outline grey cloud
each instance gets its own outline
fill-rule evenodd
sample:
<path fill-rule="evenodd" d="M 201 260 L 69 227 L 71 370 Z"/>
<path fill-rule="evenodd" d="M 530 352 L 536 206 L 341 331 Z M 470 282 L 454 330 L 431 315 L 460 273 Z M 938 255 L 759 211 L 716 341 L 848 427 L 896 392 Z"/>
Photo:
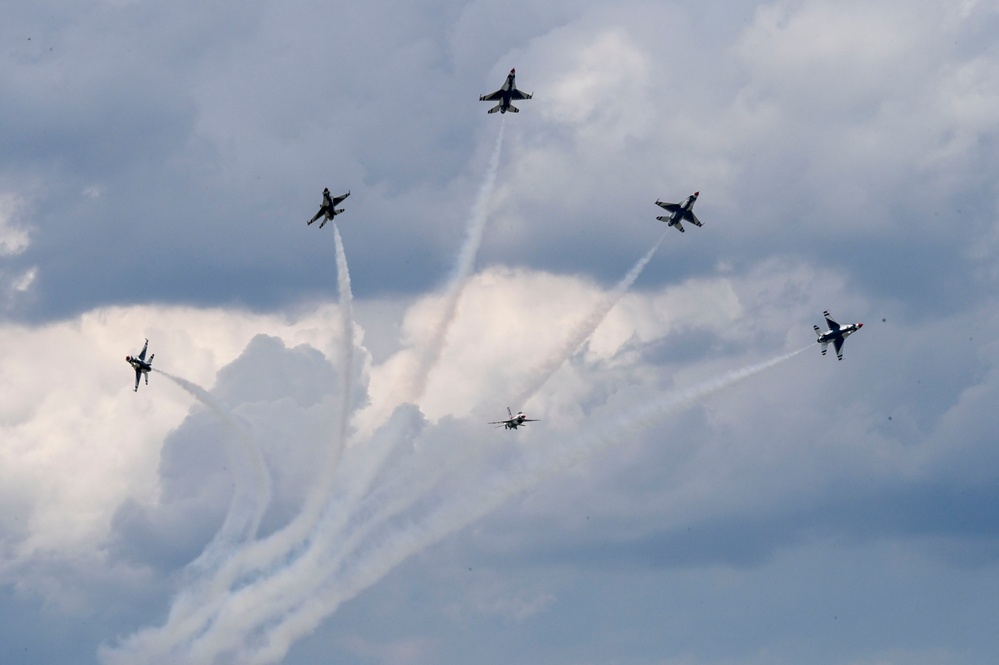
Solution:
<path fill-rule="evenodd" d="M 537 402 L 545 421 L 518 433 L 486 431 L 478 411 L 502 410 L 506 398 L 496 378 L 487 404 L 431 424 L 414 408 L 401 410 L 375 438 L 393 460 L 374 479 L 382 487 L 414 478 L 440 489 L 381 525 L 413 535 L 443 508 L 467 509 L 527 456 L 556 443 L 568 450 L 647 400 L 810 342 L 822 309 L 867 324 L 838 362 L 813 349 L 737 387 L 693 404 L 658 426 L 617 430 L 617 445 L 411 560 L 346 604 L 288 652 L 288 664 L 330 656 L 362 662 L 651 662 L 800 662 L 819 652 L 827 662 L 981 662 L 996 650 L 981 626 L 995 592 L 994 314 L 994 55 L 987 47 L 994 14 L 968 3 L 972 17 L 940 26 L 945 37 L 932 52 L 919 37 L 943 6 L 925 1 L 920 22 L 896 24 L 919 49 L 881 60 L 868 51 L 829 63 L 804 47 L 777 58 L 801 11 L 829 11 L 837 21 L 863 28 L 866 5 L 709 3 L 696 11 L 644 3 L 526 6 L 482 2 L 408 5 L 388 2 L 353 6 L 184 5 L 169 13 L 147 2 L 87 9 L 17 8 L 15 30 L 27 35 L 1 61 L 5 155 L 0 186 L 29 200 L 32 245 L 0 266 L 6 280 L 37 264 L 38 282 L 6 315 L 19 321 L 58 318 L 112 303 L 192 303 L 287 311 L 331 298 L 336 284 L 331 238 L 302 223 L 314 212 L 322 185 L 352 190 L 341 225 L 356 293 L 386 364 L 399 347 L 398 302 L 436 287 L 450 268 L 498 126 L 475 99 L 512 65 L 537 96 L 511 119 L 479 267 L 520 265 L 612 284 L 658 238 L 654 198 L 677 198 L 700 188 L 703 228 L 669 236 L 634 288 L 645 295 L 695 277 L 731 279 L 739 315 L 728 323 L 680 322 L 658 337 L 636 332 L 610 357 L 577 354 Z M 37 564 L 35 588 L 57 589 L 75 575 L 88 580 L 77 595 L 94 607 L 121 590 L 120 606 L 88 620 L 8 594 L 2 604 L 12 648 L 36 647 L 43 662 L 94 662 L 94 644 L 161 622 L 166 597 L 225 517 L 232 493 L 236 432 L 199 406 L 163 444 L 158 502 L 126 501 L 113 517 L 101 574 L 52 561 Z M 261 335 L 219 373 L 212 393 L 253 436 L 272 475 L 274 498 L 260 533 L 272 534 L 296 514 L 334 430 L 340 371 L 318 351 Z M 583 84 L 603 63 L 577 58 L 609 31 L 645 60 L 647 80 L 630 70 L 610 79 L 612 96 L 583 120 L 558 116 L 559 84 Z M 453 607 L 475 607 L 477 570 L 509 580 L 496 605 L 535 583 L 556 598 L 522 623 L 483 613 L 456 626 Z M 5 554 L 24 543 L 30 506 L 3 494 Z M 510 326 L 544 326 L 541 309 L 512 311 Z M 790 13 L 768 42 L 755 39 L 772 11 Z M 356 363 L 354 409 L 364 407 L 368 366 Z M 840 88 L 830 83 L 858 64 L 871 69 Z M 55 646 L 57 631 L 73 629 L 72 646 Z M 516 376 L 520 356 L 515 348 L 502 369 Z M 391 317 L 376 299 L 396 295 Z M 26 627 L 21 614 L 53 618 Z"/>

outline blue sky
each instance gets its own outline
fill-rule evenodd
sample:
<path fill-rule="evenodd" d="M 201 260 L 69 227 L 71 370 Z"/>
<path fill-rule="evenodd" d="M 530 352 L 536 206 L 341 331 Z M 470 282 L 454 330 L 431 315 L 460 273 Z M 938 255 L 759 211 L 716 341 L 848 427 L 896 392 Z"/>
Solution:
<path fill-rule="evenodd" d="M 981 663 L 994 655 L 999 572 L 996 291 L 999 82 L 999 9 L 994 2 L 565 2 L 173 3 L 110 1 L 21 3 L 0 24 L 0 329 L 0 656 L 0 661 L 27 663 L 348 663 L 386 665 L 522 661 L 554 664 Z M 811 329 L 823 312 L 866 326 L 846 344 L 844 361 L 821 357 Z M 668 232 L 646 265 L 638 264 L 664 234 L 655 200 L 677 201 L 696 190 L 702 228 Z M 518 115 L 490 116 L 476 97 L 496 89 L 512 66 L 530 99 Z M 351 193 L 336 227 L 307 226 L 324 188 Z M 147 339 L 158 370 L 136 394 L 123 359 Z M 515 433 L 486 427 L 510 406 L 542 419 Z"/>

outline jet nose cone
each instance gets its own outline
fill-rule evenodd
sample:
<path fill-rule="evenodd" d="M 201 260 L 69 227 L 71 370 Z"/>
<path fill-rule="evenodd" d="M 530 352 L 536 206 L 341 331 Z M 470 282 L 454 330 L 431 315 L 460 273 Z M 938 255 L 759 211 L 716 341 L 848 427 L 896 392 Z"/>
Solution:
<path fill-rule="evenodd" d="M 695 197 L 699 196 L 699 192 L 696 192 L 692 195 Z"/>
<path fill-rule="evenodd" d="M 857 329 L 858 329 L 862 328 L 864 324 L 862 323 L 857 323 Z"/>
<path fill-rule="evenodd" d="M 514 74 L 515 72 L 515 68 L 512 68 L 510 71 L 511 74 Z"/>

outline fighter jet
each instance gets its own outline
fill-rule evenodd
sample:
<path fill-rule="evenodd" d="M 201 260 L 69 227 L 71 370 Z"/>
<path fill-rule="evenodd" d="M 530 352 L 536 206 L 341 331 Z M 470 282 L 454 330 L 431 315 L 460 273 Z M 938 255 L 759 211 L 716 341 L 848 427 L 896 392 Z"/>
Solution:
<path fill-rule="evenodd" d="M 823 356 L 826 355 L 829 342 L 833 343 L 838 359 L 842 361 L 842 347 L 846 338 L 853 333 L 859 330 L 863 325 L 863 323 L 856 323 L 842 326 L 832 319 L 828 311 L 824 311 L 823 313 L 829 330 L 822 332 L 819 327 L 813 325 L 817 338 L 817 342 L 821 344 L 821 352 Z"/>
<path fill-rule="evenodd" d="M 321 217 L 325 217 L 319 228 L 322 228 L 326 222 L 332 219 L 338 214 L 345 212 L 344 208 L 336 209 L 335 207 L 350 195 L 350 191 L 343 195 L 335 197 L 331 197 L 328 187 L 323 189 L 323 202 L 321 207 L 312 219 L 306 225 L 310 225 Z"/>
<path fill-rule="evenodd" d="M 504 421 L 496 421 L 488 423 L 504 427 L 506 429 L 511 429 L 515 430 L 520 426 L 528 422 L 538 422 L 538 419 L 528 419 L 522 411 L 515 416 L 514 416 L 509 406 L 508 411 L 509 419 Z"/>
<path fill-rule="evenodd" d="M 670 226 L 674 227 L 681 232 L 686 232 L 680 221 L 687 221 L 699 227 L 703 225 L 694 214 L 691 210 L 699 195 L 698 191 L 689 196 L 681 203 L 668 203 L 657 200 L 656 204 L 670 213 L 669 215 L 656 217 L 658 221 L 666 222 Z"/>
<path fill-rule="evenodd" d="M 143 348 L 137 357 L 130 356 L 126 356 L 126 361 L 135 369 L 135 383 L 134 390 L 136 393 L 139 386 L 140 377 L 145 374 L 145 382 L 148 386 L 148 375 L 152 368 L 152 364 L 155 354 L 150 355 L 149 360 L 144 360 L 148 345 L 148 339 L 146 339 Z"/>
<path fill-rule="evenodd" d="M 480 96 L 480 101 L 498 101 L 499 103 L 488 111 L 489 115 L 496 112 L 505 113 L 508 111 L 515 113 L 519 112 L 518 108 L 512 105 L 511 101 L 518 101 L 531 99 L 534 95 L 524 93 L 516 88 L 515 81 L 515 69 L 511 69 L 505 82 L 501 88 L 495 92 L 490 94 Z"/>

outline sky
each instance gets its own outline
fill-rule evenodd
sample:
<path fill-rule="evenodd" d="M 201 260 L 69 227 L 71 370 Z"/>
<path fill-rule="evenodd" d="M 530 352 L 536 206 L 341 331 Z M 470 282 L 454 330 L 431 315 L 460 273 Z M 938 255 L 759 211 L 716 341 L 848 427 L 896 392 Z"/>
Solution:
<path fill-rule="evenodd" d="M 999 591 L 999 307 L 999 3 L 993 0 L 703 2 L 589 1 L 154 2 L 149 0 L 42 1 L 5 7 L 0 25 L 0 455 L 0 662 L 81 665 L 213 663 L 402 665 L 529 662 L 551 665 L 974 664 L 994 659 Z M 814 342 L 825 309 L 842 323 L 864 322 L 838 361 Z M 497 89 L 514 66 L 519 89 L 534 94 L 515 114 L 489 114 L 478 96 Z M 696 190 L 699 227 L 680 234 L 657 221 L 657 200 L 678 202 Z M 335 223 L 307 226 L 326 188 L 350 195 Z M 155 370 L 136 392 L 124 358 L 148 340 Z M 493 425 L 509 408 L 540 420 L 512 432 Z"/>

